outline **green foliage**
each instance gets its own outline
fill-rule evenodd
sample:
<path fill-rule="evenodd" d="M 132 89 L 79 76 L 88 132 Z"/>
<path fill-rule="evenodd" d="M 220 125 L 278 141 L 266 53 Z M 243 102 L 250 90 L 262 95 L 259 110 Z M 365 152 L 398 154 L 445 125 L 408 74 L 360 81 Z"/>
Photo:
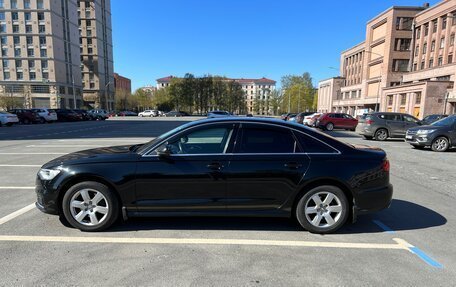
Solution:
<path fill-rule="evenodd" d="M 305 72 L 302 76 L 290 75 L 283 76 L 281 80 L 282 87 L 284 91 L 282 102 L 282 111 L 288 111 L 289 108 L 291 112 L 312 111 L 316 109 L 315 100 L 317 92 L 312 83 L 312 79 L 309 73 Z"/>

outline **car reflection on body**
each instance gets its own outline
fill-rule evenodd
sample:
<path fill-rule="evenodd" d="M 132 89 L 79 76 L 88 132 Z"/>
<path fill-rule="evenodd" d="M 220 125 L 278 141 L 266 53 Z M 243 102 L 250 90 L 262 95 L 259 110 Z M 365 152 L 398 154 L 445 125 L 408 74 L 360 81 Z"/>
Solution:
<path fill-rule="evenodd" d="M 305 126 L 273 119 L 238 117 L 227 117 L 190 122 L 170 131 L 143 145 L 108 147 L 77 152 L 58 158 L 43 165 L 38 174 L 36 182 L 37 207 L 47 213 L 63 215 L 71 225 L 85 231 L 97 231 L 105 229 L 114 224 L 121 215 L 125 218 L 136 216 L 255 216 L 296 218 L 303 228 L 316 233 L 331 233 L 342 227 L 347 220 L 354 220 L 357 215 L 387 208 L 391 201 L 393 189 L 389 181 L 389 162 L 383 150 L 364 146 L 351 146 Z"/>

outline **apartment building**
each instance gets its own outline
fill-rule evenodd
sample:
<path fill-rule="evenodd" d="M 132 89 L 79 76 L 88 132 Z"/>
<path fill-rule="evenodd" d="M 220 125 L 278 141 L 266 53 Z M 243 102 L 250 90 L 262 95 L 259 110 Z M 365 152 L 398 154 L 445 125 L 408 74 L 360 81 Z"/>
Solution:
<path fill-rule="evenodd" d="M 384 102 L 383 89 L 389 87 L 399 85 L 403 82 L 403 75 L 408 71 L 412 41 L 413 20 L 416 15 L 428 7 L 393 6 L 375 17 L 367 23 L 365 41 L 341 53 L 341 63 L 340 70 L 341 76 L 345 79 L 339 93 L 333 94 L 340 97 L 332 100 L 332 111 L 343 112 L 355 115 L 370 111 L 385 110 Z"/>
<path fill-rule="evenodd" d="M 439 3 L 417 14 L 414 19 L 412 45 L 413 49 L 409 52 L 410 69 L 409 73 L 404 74 L 401 85 L 388 87 L 383 90 L 382 105 L 386 111 L 398 111 L 410 113 L 420 118 L 433 113 L 456 113 L 456 93 L 454 89 L 454 82 L 456 78 L 455 45 L 456 21 L 456 0 L 447 0 Z"/>
<path fill-rule="evenodd" d="M 270 98 L 271 92 L 275 90 L 276 86 L 276 81 L 264 77 L 256 79 L 250 78 L 251 79 L 244 78 L 240 78 L 234 79 L 226 78 L 226 80 L 234 80 L 240 84 L 245 94 L 245 98 L 247 110 L 248 113 L 257 113 L 263 115 L 272 115 L 274 112 L 270 103 Z M 160 78 L 156 80 L 156 88 L 160 89 L 168 87 L 175 76 L 170 75 L 166 77 Z M 255 110 L 255 102 L 258 102 L 258 111 Z"/>
<path fill-rule="evenodd" d="M 114 109 L 114 99 L 115 95 L 113 61 L 113 57 L 112 34 L 110 0 L 78 0 L 78 7 L 77 8 L 79 20 L 80 68 L 80 73 L 82 73 L 83 97 L 86 104 L 96 108 L 98 107 L 110 110 Z"/>
<path fill-rule="evenodd" d="M 2 107 L 22 106 L 27 108 L 38 107 L 63 108 L 74 108 L 82 105 L 80 63 L 79 59 L 80 55 L 78 44 L 79 39 L 78 28 L 77 0 L 63 0 L 59 1 L 43 0 L 0 0 L 0 47 L 1 51 L 0 76 L 0 99 L 2 103 L 9 102 Z"/>

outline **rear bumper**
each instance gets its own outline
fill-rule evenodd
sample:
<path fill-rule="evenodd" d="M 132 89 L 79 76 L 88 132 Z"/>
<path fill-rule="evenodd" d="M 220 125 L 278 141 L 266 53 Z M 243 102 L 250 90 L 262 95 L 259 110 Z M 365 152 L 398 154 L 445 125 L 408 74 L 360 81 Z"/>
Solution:
<path fill-rule="evenodd" d="M 356 131 L 359 135 L 368 136 L 374 136 L 374 129 L 370 126 L 362 125 L 358 124 L 357 128 L 356 126 Z"/>
<path fill-rule="evenodd" d="M 392 199 L 393 191 L 393 185 L 389 184 L 384 187 L 366 190 L 359 192 L 355 200 L 355 204 L 354 209 L 357 214 L 364 214 L 378 211 L 389 207 L 391 203 Z"/>

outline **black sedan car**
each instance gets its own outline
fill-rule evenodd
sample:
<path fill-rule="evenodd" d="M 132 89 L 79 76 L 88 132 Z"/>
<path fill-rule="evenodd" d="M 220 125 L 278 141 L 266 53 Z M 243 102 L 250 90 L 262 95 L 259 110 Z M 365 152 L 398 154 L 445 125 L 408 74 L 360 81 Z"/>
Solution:
<path fill-rule="evenodd" d="M 406 141 L 410 144 L 415 148 L 420 149 L 430 146 L 433 151 L 442 152 L 446 151 L 452 147 L 456 147 L 456 115 L 452 115 L 435 122 L 430 125 L 417 127 L 409 129 L 406 134 Z"/>
<path fill-rule="evenodd" d="M 389 162 L 383 150 L 366 146 L 354 146 L 343 143 L 322 133 L 300 125 L 273 119 L 228 117 L 223 118 L 199 120 L 182 125 L 142 145 L 108 147 L 76 152 L 56 159 L 42 166 L 36 178 L 37 207 L 44 212 L 63 215 L 71 225 L 84 231 L 98 231 L 108 228 L 122 215 L 124 219 L 134 216 L 260 216 L 296 218 L 303 228 L 316 233 L 330 233 L 336 231 L 348 220 L 354 221 L 358 214 L 376 211 L 386 208 L 390 205 L 393 189 L 389 181 Z"/>

